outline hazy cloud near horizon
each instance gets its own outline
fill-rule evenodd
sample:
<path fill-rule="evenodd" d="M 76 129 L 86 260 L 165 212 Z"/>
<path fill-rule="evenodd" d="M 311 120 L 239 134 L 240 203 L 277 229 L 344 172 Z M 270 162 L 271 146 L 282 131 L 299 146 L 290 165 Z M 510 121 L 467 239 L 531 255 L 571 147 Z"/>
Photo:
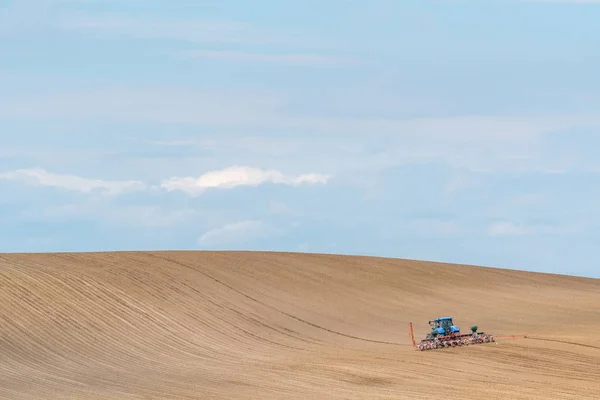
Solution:
<path fill-rule="evenodd" d="M 0 48 L 5 60 L 0 67 L 0 251 L 163 249 L 249 249 L 348 253 L 424 259 L 600 277 L 600 266 L 594 261 L 600 223 L 594 208 L 600 199 L 600 162 L 595 154 L 600 145 L 600 49 L 595 38 L 599 37 L 600 3 L 519 1 L 451 2 L 431 0 L 409 3 L 375 0 L 366 3 L 341 1 L 276 4 L 227 0 L 219 2 L 97 1 L 28 0 L 0 5 Z"/>

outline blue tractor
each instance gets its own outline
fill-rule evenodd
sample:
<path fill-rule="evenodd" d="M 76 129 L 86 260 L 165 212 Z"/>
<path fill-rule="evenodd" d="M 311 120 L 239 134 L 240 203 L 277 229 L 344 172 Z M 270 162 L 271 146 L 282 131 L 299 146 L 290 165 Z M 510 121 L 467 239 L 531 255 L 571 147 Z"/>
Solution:
<path fill-rule="evenodd" d="M 461 334 L 458 326 L 454 325 L 452 317 L 440 317 L 428 322 L 432 328 L 425 338 L 418 345 L 414 341 L 414 333 L 412 329 L 412 322 L 410 325 L 410 333 L 413 346 L 417 347 L 419 351 L 434 349 L 484 343 L 495 342 L 495 338 L 493 334 L 487 334 L 483 332 L 478 332 L 477 325 L 471 326 L 471 333 L 467 333 Z"/>
<path fill-rule="evenodd" d="M 429 325 L 432 326 L 432 331 L 427 335 L 427 339 L 432 339 L 438 336 L 451 336 L 460 334 L 460 328 L 454 325 L 452 317 L 441 317 L 429 322 Z"/>

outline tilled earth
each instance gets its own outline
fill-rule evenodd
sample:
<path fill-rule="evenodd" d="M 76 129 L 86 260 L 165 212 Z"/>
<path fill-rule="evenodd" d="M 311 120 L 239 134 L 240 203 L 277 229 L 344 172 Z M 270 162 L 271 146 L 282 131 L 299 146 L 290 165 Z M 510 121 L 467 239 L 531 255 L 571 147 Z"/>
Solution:
<path fill-rule="evenodd" d="M 600 280 L 457 265 L 366 257 L 266 252 L 157 252 L 0 254 L 0 398 L 9 399 L 443 399 L 600 399 Z M 498 339 L 497 343 L 421 352 L 411 347 L 407 324 L 413 322 L 417 339 L 426 335 L 430 318 L 453 315 L 456 324 L 468 332 L 471 325 L 500 336 L 527 334 L 528 338 Z"/>

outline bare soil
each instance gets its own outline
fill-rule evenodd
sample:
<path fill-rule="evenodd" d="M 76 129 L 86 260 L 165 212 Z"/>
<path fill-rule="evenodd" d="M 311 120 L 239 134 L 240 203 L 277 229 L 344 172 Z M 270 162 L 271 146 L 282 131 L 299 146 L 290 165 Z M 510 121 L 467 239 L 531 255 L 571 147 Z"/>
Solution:
<path fill-rule="evenodd" d="M 159 252 L 0 254 L 0 399 L 489 399 L 600 399 L 600 280 L 469 266 L 370 257 L 260 252 Z M 495 343 L 418 353 L 410 344 L 408 325 L 412 320 L 418 340 L 430 330 L 426 321 L 441 316 L 451 316 L 466 333 L 471 325 L 500 336 L 526 334 L 528 338 L 500 339 Z"/>

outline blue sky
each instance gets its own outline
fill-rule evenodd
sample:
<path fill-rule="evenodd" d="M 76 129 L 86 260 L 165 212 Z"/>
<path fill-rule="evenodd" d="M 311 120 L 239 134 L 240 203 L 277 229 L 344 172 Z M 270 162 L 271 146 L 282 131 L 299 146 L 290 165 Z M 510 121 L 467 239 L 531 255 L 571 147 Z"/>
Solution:
<path fill-rule="evenodd" d="M 600 24 L 600 1 L 426 0 L 315 1 L 293 2 L 270 1 L 42 0 L 0 1 L 0 252 L 166 249 L 243 249 L 346 253 L 422 259 L 599 277 L 600 202 Z"/>

